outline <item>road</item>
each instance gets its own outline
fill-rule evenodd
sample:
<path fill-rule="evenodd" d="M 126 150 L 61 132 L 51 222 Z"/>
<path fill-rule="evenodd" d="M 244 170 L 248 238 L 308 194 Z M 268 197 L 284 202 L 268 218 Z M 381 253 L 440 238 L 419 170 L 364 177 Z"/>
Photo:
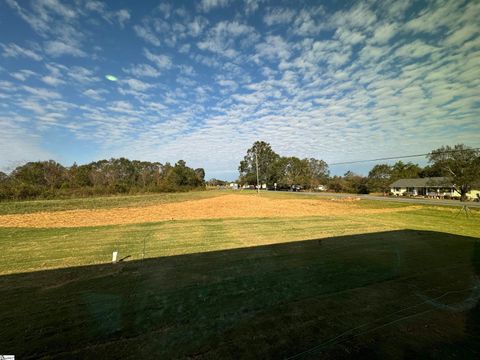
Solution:
<path fill-rule="evenodd" d="M 362 199 L 384 201 L 394 202 L 398 202 L 434 205 L 450 206 L 454 206 L 461 207 L 465 205 L 471 208 L 480 208 L 480 202 L 473 202 L 469 201 L 464 203 L 457 200 L 428 199 L 419 198 L 397 197 L 388 197 L 370 195 L 358 194 L 333 193 L 319 192 L 298 192 L 295 194 L 315 195 L 325 197 L 334 198 L 338 198 L 357 197 Z"/>

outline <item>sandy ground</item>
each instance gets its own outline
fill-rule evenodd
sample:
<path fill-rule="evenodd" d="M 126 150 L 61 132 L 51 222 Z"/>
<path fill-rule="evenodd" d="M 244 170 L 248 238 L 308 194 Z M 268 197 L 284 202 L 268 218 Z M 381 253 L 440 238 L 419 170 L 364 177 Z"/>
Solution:
<path fill-rule="evenodd" d="M 413 210 L 415 207 L 384 209 L 363 209 L 357 203 L 325 200 L 327 199 L 273 199 L 260 196 L 226 195 L 213 198 L 133 208 L 123 208 L 88 210 L 76 210 L 5 215 L 0 215 L 0 227 L 22 227 L 43 228 L 66 227 L 81 227 L 126 224 L 180 220 L 232 218 L 293 217 L 316 216 L 337 216 L 370 214 Z"/>

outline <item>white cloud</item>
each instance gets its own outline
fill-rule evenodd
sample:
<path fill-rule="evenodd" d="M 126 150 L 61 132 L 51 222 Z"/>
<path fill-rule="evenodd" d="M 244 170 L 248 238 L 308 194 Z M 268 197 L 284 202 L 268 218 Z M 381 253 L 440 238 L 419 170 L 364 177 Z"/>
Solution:
<path fill-rule="evenodd" d="M 72 44 L 56 40 L 54 41 L 47 41 L 45 44 L 45 52 L 51 56 L 55 57 L 59 57 L 65 55 L 69 55 L 75 57 L 84 57 L 88 55 L 82 50 L 76 47 Z"/>
<path fill-rule="evenodd" d="M 232 80 L 222 79 L 221 79 L 216 82 L 220 85 L 220 86 L 225 87 L 231 90 L 232 91 L 234 91 L 238 89 L 238 83 Z"/>
<path fill-rule="evenodd" d="M 144 25 L 136 25 L 133 27 L 136 34 L 141 38 L 147 42 L 155 46 L 160 46 L 161 42 L 158 36 L 152 31 L 147 24 L 142 24 Z"/>
<path fill-rule="evenodd" d="M 265 39 L 265 41 L 260 43 L 256 45 L 257 55 L 269 59 L 273 59 L 288 60 L 291 55 L 291 47 L 282 37 L 269 35 Z"/>
<path fill-rule="evenodd" d="M 253 13 L 258 10 L 260 3 L 265 2 L 265 0 L 244 0 L 244 3 L 245 11 L 247 15 Z"/>
<path fill-rule="evenodd" d="M 0 116 L 0 170 L 7 172 L 11 171 L 16 167 L 30 161 L 46 160 L 54 157 L 52 153 L 47 152 L 41 145 L 42 140 L 40 136 L 33 133 L 21 125 L 26 121 L 24 119 L 17 117 L 12 118 L 11 116 L 7 117 Z"/>
<path fill-rule="evenodd" d="M 317 7 L 306 10 L 307 9 L 302 9 L 294 18 L 294 26 L 293 30 L 296 34 L 304 36 L 318 34 L 322 29 L 323 31 L 326 27 L 325 19 L 321 18 L 323 14 L 323 7 Z"/>
<path fill-rule="evenodd" d="M 57 0 L 43 0 L 33 1 L 29 3 L 23 1 L 20 6 L 16 0 L 7 0 L 8 5 L 43 38 L 46 39 L 46 51 L 48 55 L 54 56 L 58 56 L 66 54 L 76 56 L 84 56 L 85 52 L 81 49 L 85 39 L 85 35 L 80 21 L 85 15 L 82 7 L 72 7 Z"/>
<path fill-rule="evenodd" d="M 189 34 L 194 37 L 198 36 L 203 33 L 204 30 L 208 24 L 208 22 L 205 18 L 197 16 L 189 23 L 188 24 Z"/>
<path fill-rule="evenodd" d="M 16 44 L 12 43 L 8 44 L 9 45 L 0 44 L 1 48 L 2 46 L 3 51 L 2 55 L 5 57 L 24 57 L 29 58 L 36 61 L 40 61 L 42 60 L 42 56 L 30 49 L 24 48 Z"/>
<path fill-rule="evenodd" d="M 82 94 L 94 100 L 100 101 L 104 100 L 104 97 L 102 95 L 106 94 L 107 92 L 106 90 L 98 89 L 89 89 L 85 91 Z"/>
<path fill-rule="evenodd" d="M 120 11 L 115 12 L 113 16 L 114 16 L 122 28 L 123 26 L 124 28 L 125 23 L 129 21 L 131 16 L 129 11 L 125 9 L 118 10 Z"/>
<path fill-rule="evenodd" d="M 48 75 L 41 77 L 41 81 L 48 85 L 55 86 L 57 86 L 65 83 L 65 81 L 60 78 L 49 75 Z"/>
<path fill-rule="evenodd" d="M 480 26 L 477 24 L 467 24 L 452 33 L 445 40 L 444 44 L 448 46 L 461 46 L 467 41 L 473 38 L 478 38 L 480 31 Z"/>
<path fill-rule="evenodd" d="M 128 68 L 122 70 L 133 76 L 140 77 L 153 77 L 155 78 L 160 76 L 161 74 L 162 73 L 150 65 L 146 64 L 136 64 L 131 66 Z"/>
<path fill-rule="evenodd" d="M 366 29 L 376 22 L 377 18 L 376 14 L 372 10 L 366 2 L 357 2 L 353 7 L 347 10 L 341 11 L 336 12 L 332 17 L 330 21 L 332 25 L 350 28 L 361 29 Z"/>
<path fill-rule="evenodd" d="M 348 29 L 343 27 L 339 27 L 335 33 L 335 37 L 340 41 L 345 44 L 351 45 L 355 45 L 364 41 L 366 37 L 363 33 L 354 31 Z"/>
<path fill-rule="evenodd" d="M 416 33 L 429 33 L 433 34 L 442 32 L 445 27 L 451 31 L 453 31 L 457 29 L 465 22 L 472 24 L 478 23 L 478 18 L 480 15 L 480 5 L 477 1 L 470 2 L 465 5 L 463 1 L 447 0 L 431 2 L 426 10 L 421 12 L 419 16 L 407 22 L 404 26 L 405 29 Z"/>
<path fill-rule="evenodd" d="M 191 45 L 189 44 L 184 44 L 182 45 L 178 48 L 178 50 L 179 52 L 185 54 L 189 52 L 191 48 Z"/>
<path fill-rule="evenodd" d="M 398 29 L 397 25 L 392 23 L 388 23 L 380 26 L 375 29 L 374 34 L 372 41 L 379 44 L 384 44 L 388 42 L 397 33 Z"/>
<path fill-rule="evenodd" d="M 151 52 L 147 49 L 144 49 L 143 53 L 148 60 L 154 63 L 159 70 L 163 70 L 171 68 L 172 64 L 172 62 L 169 56 L 162 54 L 155 54 Z"/>
<path fill-rule="evenodd" d="M 231 0 L 202 0 L 199 4 L 199 9 L 205 12 L 207 12 L 215 8 L 224 7 L 228 6 Z"/>
<path fill-rule="evenodd" d="M 30 86 L 25 86 L 21 87 L 27 92 L 42 100 L 57 99 L 61 98 L 61 95 L 57 92 L 53 91 L 43 88 L 37 88 Z"/>
<path fill-rule="evenodd" d="M 291 9 L 285 8 L 272 8 L 274 9 L 269 9 L 263 19 L 266 24 L 270 26 L 274 25 L 290 23 L 294 20 L 296 15 L 296 11 Z"/>
<path fill-rule="evenodd" d="M 27 69 L 23 69 L 13 73 L 11 73 L 11 76 L 18 80 L 23 81 L 24 81 L 31 77 L 36 75 L 36 73 L 32 71 Z"/>
<path fill-rule="evenodd" d="M 55 14 L 59 15 L 66 18 L 74 18 L 78 15 L 75 11 L 68 6 L 62 3 L 57 0 L 38 0 L 35 2 L 35 6 L 39 11 L 39 13 L 45 13 L 46 11 L 50 11 Z"/>
<path fill-rule="evenodd" d="M 412 4 L 412 0 L 404 0 L 400 1 L 396 0 L 388 0 L 390 1 L 386 1 L 382 2 L 382 4 L 387 11 L 388 15 L 394 18 L 398 18 L 403 19 L 405 14 L 405 12 L 411 5 Z"/>
<path fill-rule="evenodd" d="M 136 79 L 131 78 L 131 79 L 122 80 L 122 83 L 126 83 L 132 90 L 140 92 L 143 92 L 153 87 L 153 85 Z"/>
<path fill-rule="evenodd" d="M 108 10 L 106 4 L 102 2 L 94 0 L 90 0 L 85 3 L 86 10 L 100 14 L 107 22 L 111 23 L 115 21 L 123 28 L 126 22 L 130 20 L 131 16 L 130 12 L 126 9 L 121 9 L 117 11 L 112 11 Z"/>
<path fill-rule="evenodd" d="M 395 51 L 395 55 L 400 57 L 409 58 L 417 58 L 425 56 L 430 55 L 438 50 L 436 47 L 427 44 L 420 40 L 415 40 L 415 41 L 402 46 Z"/>
<path fill-rule="evenodd" d="M 247 47 L 253 45 L 258 40 L 258 36 L 254 28 L 248 25 L 243 24 L 236 21 L 231 22 L 229 21 L 221 21 L 214 26 L 209 32 L 207 36 L 201 41 L 197 43 L 197 47 L 202 50 L 213 52 L 224 56 L 228 58 L 232 58 L 237 56 L 238 52 L 233 46 L 238 43 L 242 47 Z"/>

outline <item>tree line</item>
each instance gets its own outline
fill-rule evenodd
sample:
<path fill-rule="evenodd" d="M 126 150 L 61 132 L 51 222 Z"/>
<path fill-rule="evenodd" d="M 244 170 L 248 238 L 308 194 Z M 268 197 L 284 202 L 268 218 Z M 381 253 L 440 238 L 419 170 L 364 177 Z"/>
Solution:
<path fill-rule="evenodd" d="M 269 144 L 263 141 L 258 141 L 250 148 L 238 167 L 240 174 L 239 182 L 242 184 L 257 184 L 257 163 L 258 165 L 258 176 L 260 184 L 266 184 L 270 187 L 277 183 L 277 188 L 288 188 L 297 185 L 307 188 L 314 188 L 325 183 L 329 176 L 328 164 L 325 161 L 311 158 L 300 159 L 294 156 L 281 156 L 276 153 Z"/>
<path fill-rule="evenodd" d="M 46 161 L 29 162 L 15 168 L 9 175 L 0 171 L 0 200 L 13 200 L 83 196 L 156 192 L 165 192 L 186 191 L 194 189 L 203 189 L 205 184 L 205 171 L 201 168 L 194 169 L 187 166 L 183 159 L 174 164 L 132 160 L 124 158 L 113 159 L 107 160 L 102 160 L 83 165 L 74 164 L 69 167 L 65 167 L 59 163 L 52 160 Z"/>
<path fill-rule="evenodd" d="M 257 162 L 258 164 L 258 175 L 260 184 L 266 184 L 269 186 L 276 184 L 279 189 L 291 187 L 297 185 L 307 188 L 314 188 L 319 185 L 324 184 L 329 175 L 328 166 L 325 161 L 312 158 L 299 159 L 293 156 L 283 157 L 274 152 L 269 144 L 263 141 L 256 141 L 248 151 L 238 168 L 240 173 L 239 182 L 243 184 L 256 184 L 257 180 Z"/>
<path fill-rule="evenodd" d="M 259 182 L 271 188 L 276 184 L 278 189 L 290 189 L 294 186 L 300 186 L 305 189 L 314 189 L 321 185 L 326 186 L 330 191 L 356 193 L 388 192 L 390 183 L 402 178 L 444 177 L 448 183 L 453 184 L 462 197 L 474 187 L 480 187 L 480 150 L 462 144 L 442 147 L 428 154 L 429 165 L 422 167 L 417 164 L 399 161 L 392 165 L 386 164 L 376 164 L 366 177 L 349 171 L 342 176 L 330 176 L 329 167 L 325 161 L 313 158 L 302 159 L 292 156 L 280 156 L 265 141 L 256 141 L 239 164 L 240 184 L 257 184 L 257 162 Z M 83 165 L 74 164 L 68 168 L 53 160 L 29 162 L 16 168 L 9 174 L 0 172 L 0 200 L 14 200 L 102 195 L 185 191 L 205 188 L 205 171 L 201 168 L 194 169 L 187 166 L 185 161 L 181 160 L 174 164 L 133 160 L 123 158 L 102 160 Z M 212 185 L 224 185 L 229 182 L 213 179 L 208 182 Z"/>
<path fill-rule="evenodd" d="M 275 182 L 279 188 L 291 188 L 294 184 L 307 189 L 314 189 L 319 185 L 324 185 L 331 191 L 364 194 L 375 192 L 388 193 L 390 184 L 399 179 L 408 178 L 445 177 L 445 183 L 454 184 L 463 200 L 472 187 L 480 186 L 480 150 L 461 144 L 450 146 L 443 146 L 430 152 L 427 157 L 429 164 L 423 167 L 411 162 L 406 163 L 399 161 L 392 165 L 386 164 L 377 164 L 369 171 L 368 176 L 363 176 L 348 170 L 343 176 L 330 176 L 329 167 L 325 161 L 312 158 L 301 159 L 291 156 L 283 157 L 274 152 L 270 145 L 263 141 L 256 141 L 248 151 L 238 168 L 240 175 L 238 181 L 242 184 L 256 184 L 257 162 L 260 184 L 267 184 L 270 188 Z"/>

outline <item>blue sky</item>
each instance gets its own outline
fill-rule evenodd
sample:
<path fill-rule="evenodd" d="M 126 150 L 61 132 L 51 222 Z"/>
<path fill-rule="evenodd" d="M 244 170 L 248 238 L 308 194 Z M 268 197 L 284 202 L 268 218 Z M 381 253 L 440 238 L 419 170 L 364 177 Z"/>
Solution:
<path fill-rule="evenodd" d="M 192 167 L 205 167 L 208 177 L 236 179 L 238 163 L 255 140 L 267 140 L 278 154 L 321 158 L 329 163 L 427 152 L 442 145 L 460 143 L 478 147 L 480 139 L 480 1 L 270 1 L 264 0 L 120 1 L 0 0 L 0 169 L 8 171 L 24 161 L 54 159 L 66 165 L 113 157 L 170 162 L 183 159 Z M 330 167 L 335 175 L 350 169 L 365 174 L 373 164 Z M 119 80 L 113 83 L 104 77 L 110 73 Z"/>

